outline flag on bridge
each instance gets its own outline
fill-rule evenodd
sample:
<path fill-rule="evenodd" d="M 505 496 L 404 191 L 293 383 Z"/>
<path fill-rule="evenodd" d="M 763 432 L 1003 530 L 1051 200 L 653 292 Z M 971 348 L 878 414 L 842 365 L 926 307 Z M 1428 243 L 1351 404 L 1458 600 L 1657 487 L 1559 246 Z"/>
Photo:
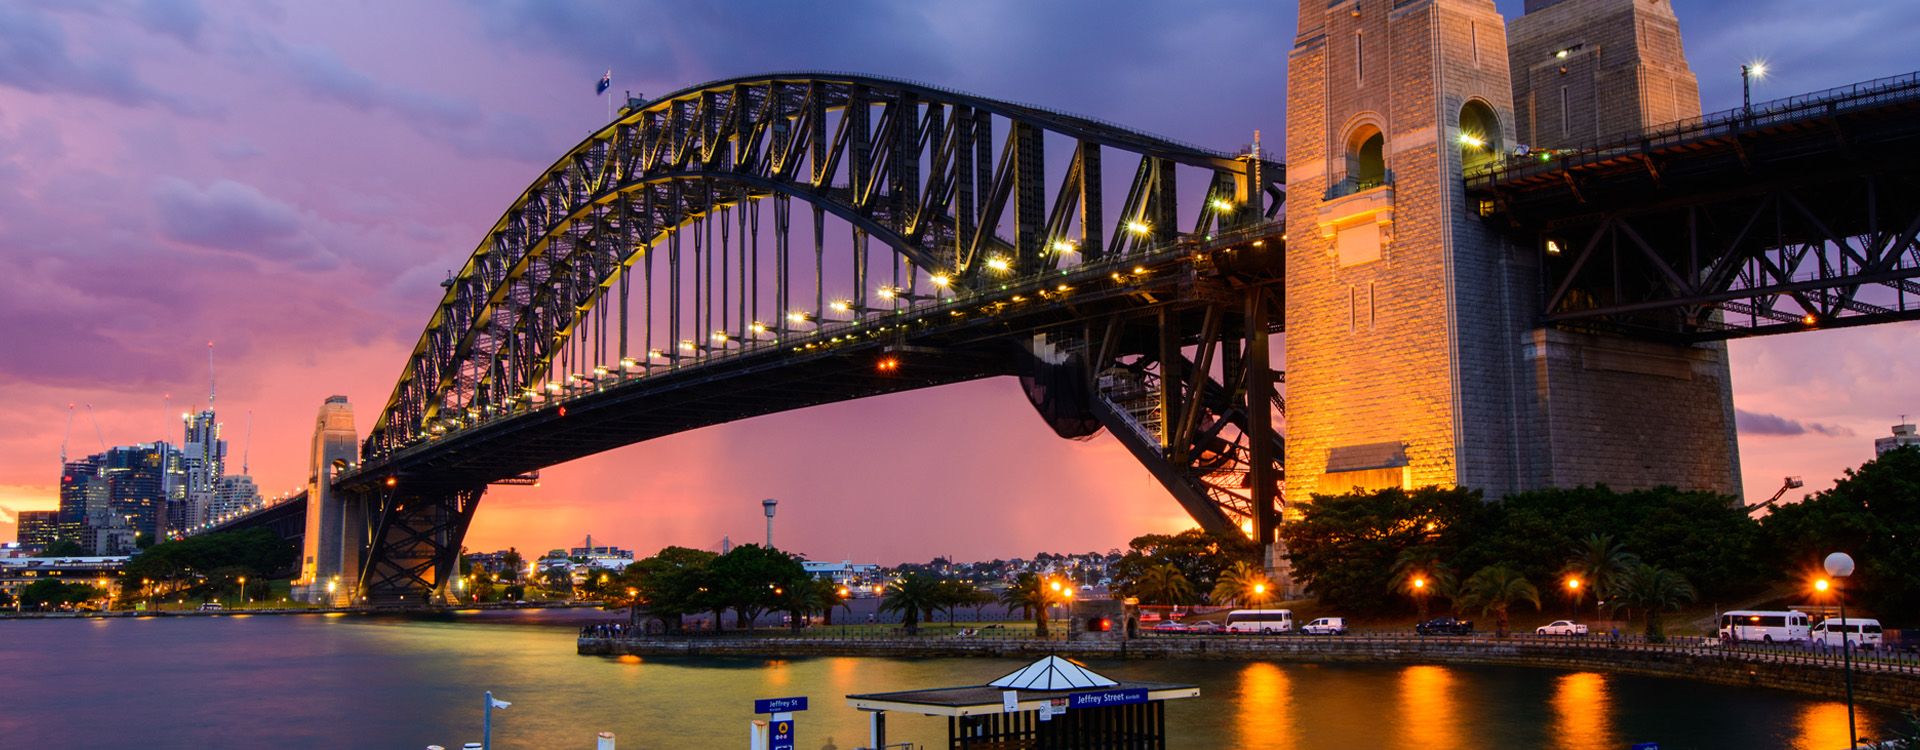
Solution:
<path fill-rule="evenodd" d="M 607 71 L 597 83 L 596 88 L 596 95 L 602 95 L 611 88 L 611 72 L 609 68 Z"/>

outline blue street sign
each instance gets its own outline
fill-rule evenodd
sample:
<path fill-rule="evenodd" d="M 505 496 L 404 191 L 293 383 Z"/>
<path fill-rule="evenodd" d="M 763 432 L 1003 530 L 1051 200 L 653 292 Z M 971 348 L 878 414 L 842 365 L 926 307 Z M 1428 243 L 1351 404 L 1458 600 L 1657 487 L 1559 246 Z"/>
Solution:
<path fill-rule="evenodd" d="M 1070 694 L 1069 707 L 1075 709 L 1143 703 L 1148 701 L 1148 691 L 1144 688 Z"/>
<path fill-rule="evenodd" d="M 808 710 L 808 697 L 798 697 L 767 699 L 756 699 L 754 713 L 763 714 L 803 711 Z"/>
<path fill-rule="evenodd" d="M 790 719 L 774 721 L 771 730 L 770 750 L 795 750 L 795 722 Z"/>

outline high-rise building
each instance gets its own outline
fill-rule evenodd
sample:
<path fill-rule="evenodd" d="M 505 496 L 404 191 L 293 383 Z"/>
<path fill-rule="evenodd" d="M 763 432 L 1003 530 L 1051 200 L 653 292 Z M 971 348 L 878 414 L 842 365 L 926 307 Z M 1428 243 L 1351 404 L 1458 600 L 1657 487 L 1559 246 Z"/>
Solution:
<path fill-rule="evenodd" d="M 112 516 L 122 519 L 137 533 L 152 539 L 159 539 L 166 532 L 168 491 L 167 469 L 173 449 L 165 443 L 157 442 L 111 448 L 108 452 L 92 457 L 99 467 L 100 474 L 107 480 L 109 497 L 108 508 Z"/>
<path fill-rule="evenodd" d="M 217 486 L 224 473 L 226 442 L 220 438 L 221 427 L 212 408 L 210 399 L 209 407 L 199 412 L 183 415 L 185 435 L 182 447 L 182 462 L 186 477 L 185 492 L 187 523 L 192 526 L 206 523 L 212 516 L 212 509 L 217 500 Z"/>
<path fill-rule="evenodd" d="M 1920 433 L 1916 433 L 1916 425 L 1912 423 L 1904 423 L 1892 427 L 1892 436 L 1879 438 L 1875 442 L 1876 456 L 1884 455 L 1894 450 L 1904 447 L 1920 447 Z"/>
<path fill-rule="evenodd" d="M 103 454 L 68 462 L 64 464 L 60 484 L 60 505 L 57 514 L 58 533 L 60 537 L 78 542 L 82 539 L 88 518 L 92 515 L 107 510 L 110 497 L 110 482 L 101 474 L 99 463 L 103 458 Z"/>
<path fill-rule="evenodd" d="M 36 552 L 44 549 L 61 539 L 58 511 L 22 511 L 17 514 L 17 539 L 21 546 Z"/>

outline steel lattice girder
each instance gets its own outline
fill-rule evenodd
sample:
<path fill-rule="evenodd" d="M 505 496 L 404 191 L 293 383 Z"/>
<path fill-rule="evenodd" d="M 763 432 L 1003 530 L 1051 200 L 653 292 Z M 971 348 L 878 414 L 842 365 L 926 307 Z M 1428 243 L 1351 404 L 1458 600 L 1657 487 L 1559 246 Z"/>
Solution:
<path fill-rule="evenodd" d="M 1097 121 L 900 81 L 841 75 L 797 74 L 734 79 L 683 90 L 637 107 L 560 159 L 514 203 L 448 287 L 362 452 L 369 458 L 387 453 L 414 436 L 446 409 L 469 409 L 537 382 L 553 356 L 626 266 L 683 228 L 725 207 L 768 196 L 797 197 L 848 222 L 923 269 L 948 270 L 964 280 L 987 252 L 1004 250 L 1029 261 L 1058 238 L 1075 206 L 1093 253 L 1173 238 L 1173 164 L 1213 170 L 1215 191 L 1231 188 L 1240 201 L 1255 206 L 1283 199 L 1284 166 L 1180 144 Z M 1115 220 L 1103 217 L 1098 183 L 1102 148 L 1142 156 L 1133 187 Z M 1040 165 L 1041 133 L 1067 136 L 1079 144 L 1049 217 Z M 1260 210 L 1215 216 L 1209 206 L 1200 212 L 1199 229 L 1262 219 Z M 1008 123 L 1008 136 L 995 169 L 992 130 L 995 116 Z M 1151 221 L 1151 237 L 1113 230 L 1140 218 Z M 998 236 L 1004 213 L 1012 220 L 1012 240 Z M 843 113 L 829 137 L 829 110 Z M 877 128 L 868 123 L 874 106 L 881 109 Z M 844 161 L 847 180 L 832 185 Z"/>
<path fill-rule="evenodd" d="M 369 518 L 369 543 L 358 589 L 370 604 L 387 604 L 445 594 L 447 584 L 456 576 L 461 543 L 485 486 L 460 489 L 396 487 L 373 492 Z"/>

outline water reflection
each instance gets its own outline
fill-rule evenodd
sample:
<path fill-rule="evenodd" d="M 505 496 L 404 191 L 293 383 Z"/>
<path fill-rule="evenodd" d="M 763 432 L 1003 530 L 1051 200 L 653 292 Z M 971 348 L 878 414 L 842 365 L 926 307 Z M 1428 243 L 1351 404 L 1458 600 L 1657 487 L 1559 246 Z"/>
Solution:
<path fill-rule="evenodd" d="M 1616 739 L 1613 727 L 1611 699 L 1608 678 L 1598 673 L 1584 672 L 1562 675 L 1555 680 L 1553 695 L 1550 700 L 1554 718 L 1552 734 L 1557 747 L 1573 750 L 1620 747 L 1624 745 Z"/>
<path fill-rule="evenodd" d="M 1461 730 L 1454 675 L 1449 668 L 1430 665 L 1418 665 L 1405 668 L 1399 680 L 1398 746 L 1415 750 L 1443 750 L 1464 747 Z"/>
<path fill-rule="evenodd" d="M 1291 709 L 1292 687 L 1288 672 L 1278 665 L 1266 662 L 1254 662 L 1246 665 L 1240 676 L 1237 695 L 1234 702 L 1236 713 L 1236 728 L 1243 747 L 1289 747 L 1295 745 L 1295 735 Z"/>
<path fill-rule="evenodd" d="M 1798 750 L 1835 750 L 1848 747 L 1848 723 L 1847 710 L 1844 703 L 1830 702 L 1805 705 L 1798 715 L 1798 736 L 1794 738 L 1792 747 Z M 1859 726 L 1861 736 L 1871 736 L 1870 728 L 1863 724 Z"/>

